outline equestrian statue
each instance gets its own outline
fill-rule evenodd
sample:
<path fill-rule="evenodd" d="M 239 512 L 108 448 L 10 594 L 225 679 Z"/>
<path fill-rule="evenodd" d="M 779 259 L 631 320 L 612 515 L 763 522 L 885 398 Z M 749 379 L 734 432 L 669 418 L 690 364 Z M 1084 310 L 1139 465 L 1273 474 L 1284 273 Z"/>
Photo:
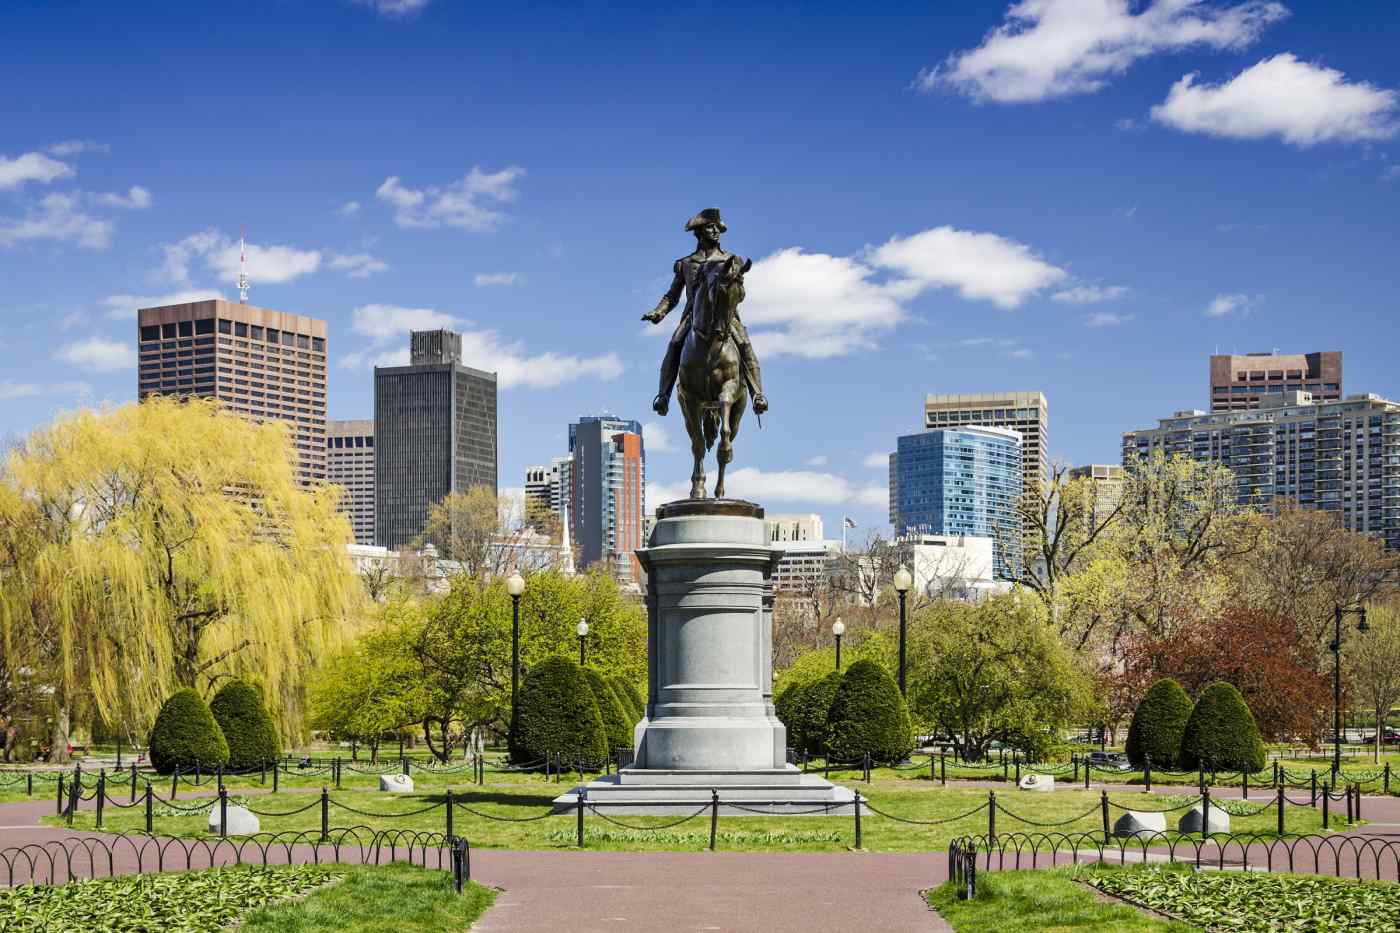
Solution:
<path fill-rule="evenodd" d="M 662 417 L 668 413 L 671 390 L 675 386 L 694 458 L 690 498 L 706 497 L 704 456 L 717 443 L 718 476 L 713 495 L 723 499 L 725 470 L 732 457 L 732 444 L 751 394 L 754 413 L 761 416 L 769 407 L 763 392 L 760 366 L 737 310 L 745 295 L 743 278 L 753 263 L 721 248 L 719 238 L 727 229 L 717 208 L 708 208 L 686 221 L 685 230 L 694 234 L 698 243 L 694 253 L 675 261 L 673 282 L 654 310 L 642 316 L 644 320 L 659 324 L 678 304 L 683 290 L 687 300 L 661 366 L 659 390 L 652 407 Z"/>

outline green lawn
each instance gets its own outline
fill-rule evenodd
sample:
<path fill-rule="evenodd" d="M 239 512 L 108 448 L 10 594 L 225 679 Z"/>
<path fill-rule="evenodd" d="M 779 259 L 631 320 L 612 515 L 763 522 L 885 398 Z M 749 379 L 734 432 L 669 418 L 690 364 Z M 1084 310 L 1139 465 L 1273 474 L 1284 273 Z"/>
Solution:
<path fill-rule="evenodd" d="M 976 898 L 962 901 L 951 882 L 927 893 L 928 901 L 959 933 L 1043 933 L 1071 930 L 1081 933 L 1163 933 L 1193 930 L 1190 926 L 1161 920 L 1127 905 L 1108 902 L 1074 880 L 1072 869 L 987 872 L 978 874 Z"/>
<path fill-rule="evenodd" d="M 246 915 L 241 930 L 263 933 L 297 933 L 334 930 L 340 933 L 429 933 L 466 930 L 495 901 L 496 891 L 474 882 L 459 895 L 452 887 L 450 874 L 401 864 L 345 869 L 339 883 L 319 891 L 304 900 L 256 909 Z"/>
<path fill-rule="evenodd" d="M 936 826 L 903 823 L 863 808 L 863 848 L 881 851 L 940 851 L 954 836 L 987 833 L 987 790 L 883 779 L 856 786 L 877 810 L 907 820 L 951 820 Z M 576 828 L 574 813 L 547 816 L 531 822 L 502 822 L 488 817 L 520 820 L 545 814 L 562 785 L 514 781 L 480 787 L 464 786 L 453 790 L 459 805 L 454 820 L 454 831 L 467 837 L 475 847 L 525 849 L 573 847 Z M 829 851 L 854 845 L 854 824 L 852 816 L 773 817 L 720 815 L 718 847 L 733 850 Z M 344 789 L 331 795 L 330 820 L 331 827 L 367 826 L 373 829 L 411 829 L 442 832 L 446 829 L 444 794 L 433 791 L 402 796 Z M 998 792 L 997 832 L 1002 833 L 1051 831 L 1021 823 L 1005 811 L 1043 824 L 1075 818 L 1072 824 L 1052 831 L 1097 832 L 1102 826 L 1099 791 L 1065 790 L 1044 794 L 1005 789 Z M 613 816 L 626 826 L 613 825 L 589 811 L 585 812 L 585 844 L 591 848 L 627 850 L 699 849 L 708 846 L 708 809 L 686 823 L 663 831 L 645 829 L 676 821 L 676 817 Z M 205 835 L 206 815 L 163 811 L 155 820 L 155 832 L 189 836 Z M 247 797 L 255 809 L 284 812 L 317 803 L 317 794 L 291 791 Z M 261 817 L 264 832 L 320 830 L 319 805 L 297 815 Z M 1112 802 L 1129 807 L 1164 809 L 1185 800 L 1133 792 L 1109 794 Z M 113 831 L 144 829 L 144 814 L 140 807 L 131 810 L 107 809 L 103 829 Z M 1290 834 L 1320 831 L 1320 812 L 1304 807 L 1288 807 L 1286 828 Z M 1271 833 L 1276 825 L 1272 811 L 1257 815 L 1231 817 L 1233 831 Z M 93 813 L 79 812 L 74 828 L 94 829 Z M 193 805 L 196 801 L 181 799 L 179 806 Z M 1122 811 L 1110 809 L 1111 822 Z"/>

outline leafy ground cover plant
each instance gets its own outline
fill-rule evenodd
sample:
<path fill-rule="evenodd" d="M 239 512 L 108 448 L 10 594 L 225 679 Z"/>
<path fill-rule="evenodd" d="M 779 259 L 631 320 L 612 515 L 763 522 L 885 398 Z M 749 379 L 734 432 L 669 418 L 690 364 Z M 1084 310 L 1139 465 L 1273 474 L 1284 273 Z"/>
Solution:
<path fill-rule="evenodd" d="M 309 892 L 335 878 L 339 872 L 323 866 L 283 866 L 222 869 L 77 882 L 59 886 L 25 886 L 0 890 L 0 930 L 87 930 L 111 933 L 160 930 L 176 933 L 203 933 L 222 928 L 251 909 Z"/>
<path fill-rule="evenodd" d="M 1346 930 L 1350 933 L 1388 933 L 1400 928 L 1400 886 L 1389 882 L 1366 882 L 1305 875 L 1246 872 L 1196 872 L 1181 866 L 1144 866 L 1127 869 L 1098 866 L 1078 869 L 1076 877 L 1098 889 L 1174 915 L 1207 929 L 1226 929 L 1240 933 L 1272 933 L 1278 931 Z"/>

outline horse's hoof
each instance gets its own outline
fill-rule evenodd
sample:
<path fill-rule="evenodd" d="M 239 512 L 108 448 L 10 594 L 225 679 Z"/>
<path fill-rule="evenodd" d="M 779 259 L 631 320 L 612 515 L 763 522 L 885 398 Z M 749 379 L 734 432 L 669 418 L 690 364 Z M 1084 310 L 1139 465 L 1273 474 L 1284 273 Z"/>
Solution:
<path fill-rule="evenodd" d="M 706 498 L 705 489 L 703 485 L 697 485 L 691 487 L 690 496 L 691 499 L 701 499 Z"/>
<path fill-rule="evenodd" d="M 720 499 L 724 498 L 725 496 L 723 487 L 717 487 L 715 491 L 715 498 Z"/>

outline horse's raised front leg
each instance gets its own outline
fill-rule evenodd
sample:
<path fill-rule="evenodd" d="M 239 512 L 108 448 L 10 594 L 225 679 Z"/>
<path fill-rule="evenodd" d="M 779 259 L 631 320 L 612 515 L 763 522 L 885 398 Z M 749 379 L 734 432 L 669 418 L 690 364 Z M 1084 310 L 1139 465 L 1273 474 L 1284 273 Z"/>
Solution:
<path fill-rule="evenodd" d="M 722 498 L 726 495 L 724 488 L 726 467 L 732 458 L 732 433 L 730 423 L 730 412 L 732 403 L 724 400 L 720 405 L 720 437 L 717 451 L 718 473 L 715 494 L 715 498 Z"/>

